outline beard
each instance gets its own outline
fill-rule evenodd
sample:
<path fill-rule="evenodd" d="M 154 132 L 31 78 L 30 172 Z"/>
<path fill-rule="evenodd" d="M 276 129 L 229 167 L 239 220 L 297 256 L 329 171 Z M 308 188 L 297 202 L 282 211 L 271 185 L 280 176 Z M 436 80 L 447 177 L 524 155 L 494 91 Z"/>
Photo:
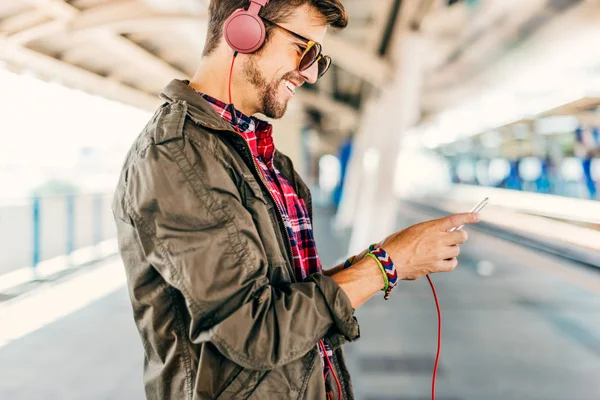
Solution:
<path fill-rule="evenodd" d="M 279 98 L 279 88 L 282 81 L 293 77 L 297 74 L 293 72 L 288 72 L 281 78 L 268 82 L 259 68 L 255 57 L 251 54 L 244 66 L 243 71 L 245 77 L 257 90 L 258 99 L 262 104 L 261 111 L 267 118 L 277 119 L 282 118 L 287 109 L 287 102 Z"/>

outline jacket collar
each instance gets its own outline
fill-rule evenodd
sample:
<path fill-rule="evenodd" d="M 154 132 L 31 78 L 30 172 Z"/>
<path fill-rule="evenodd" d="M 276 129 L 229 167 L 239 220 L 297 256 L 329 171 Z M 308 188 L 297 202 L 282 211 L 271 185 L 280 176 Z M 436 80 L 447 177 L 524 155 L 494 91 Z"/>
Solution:
<path fill-rule="evenodd" d="M 231 137 L 238 141 L 245 142 L 245 140 L 232 128 L 231 124 L 226 121 L 215 111 L 214 107 L 197 92 L 189 86 L 189 80 L 180 80 L 174 79 L 165 87 L 159 96 L 170 103 L 178 101 L 187 103 L 187 112 L 190 118 L 196 123 L 214 130 L 225 131 L 232 133 Z M 275 165 L 288 179 L 291 178 L 297 193 L 299 189 L 295 178 L 293 166 L 289 158 L 275 149 L 274 158 Z M 311 199 L 304 193 L 298 193 L 303 198 Z M 309 210 L 312 219 L 312 205 L 309 205 Z M 242 149 L 239 150 L 244 153 Z M 247 144 L 243 146 L 247 147 Z"/>
<path fill-rule="evenodd" d="M 174 79 L 165 87 L 160 95 L 160 97 L 166 100 L 170 103 L 180 101 L 187 103 L 187 110 L 188 114 L 193 121 L 209 128 L 217 130 L 225 130 L 235 132 L 229 123 L 219 116 L 212 106 L 197 92 L 189 86 L 189 80 L 182 80 Z"/>

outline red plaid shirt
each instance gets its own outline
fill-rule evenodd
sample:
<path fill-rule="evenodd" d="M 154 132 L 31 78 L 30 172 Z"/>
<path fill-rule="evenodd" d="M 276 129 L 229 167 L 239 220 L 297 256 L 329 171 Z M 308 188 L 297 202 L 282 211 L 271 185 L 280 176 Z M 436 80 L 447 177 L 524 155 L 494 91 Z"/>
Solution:
<path fill-rule="evenodd" d="M 280 173 L 274 165 L 274 158 L 275 148 L 272 133 L 272 127 L 269 123 L 253 117 L 249 117 L 236 110 L 236 117 L 239 131 L 246 140 L 257 163 L 261 168 L 269 189 L 283 218 L 291 244 L 296 279 L 301 282 L 311 274 L 322 272 L 322 266 L 318 256 L 311 223 L 305 203 L 298 196 L 290 182 Z M 213 107 L 220 116 L 233 125 L 230 107 L 221 101 L 205 94 L 200 93 Z M 319 347 L 325 380 L 328 384 L 329 367 L 325 360 L 321 346 Z M 332 366 L 333 364 L 332 353 L 328 345 L 323 341 Z"/>

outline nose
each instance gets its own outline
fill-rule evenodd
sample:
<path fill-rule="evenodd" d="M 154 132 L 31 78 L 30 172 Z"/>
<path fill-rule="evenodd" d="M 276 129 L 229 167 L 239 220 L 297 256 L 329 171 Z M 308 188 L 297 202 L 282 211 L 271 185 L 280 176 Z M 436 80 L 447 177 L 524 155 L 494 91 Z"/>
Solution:
<path fill-rule="evenodd" d="M 303 71 L 300 71 L 300 73 L 309 84 L 315 84 L 318 78 L 318 63 L 316 60 L 309 68 Z"/>

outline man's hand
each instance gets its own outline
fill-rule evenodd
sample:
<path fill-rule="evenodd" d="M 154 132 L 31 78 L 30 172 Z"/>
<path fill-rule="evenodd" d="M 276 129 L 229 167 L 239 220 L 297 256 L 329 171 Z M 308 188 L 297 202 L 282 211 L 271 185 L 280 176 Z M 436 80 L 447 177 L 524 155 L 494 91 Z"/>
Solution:
<path fill-rule="evenodd" d="M 448 232 L 451 228 L 478 222 L 480 216 L 476 213 L 464 213 L 450 216 L 414 225 L 390 235 L 379 244 L 394 261 L 399 278 L 405 280 L 414 280 L 431 273 L 452 271 L 456 267 L 459 250 L 458 245 L 467 242 L 467 232 L 460 230 Z M 385 283 L 380 269 L 376 262 L 369 257 L 364 257 L 365 250 L 358 257 L 352 267 L 344 270 L 337 270 L 330 277 L 343 289 L 351 301 L 352 307 L 356 309 L 384 287 Z"/>
<path fill-rule="evenodd" d="M 448 232 L 451 228 L 479 222 L 479 213 L 461 213 L 414 225 L 388 236 L 380 245 L 388 254 L 394 262 L 399 278 L 405 280 L 414 280 L 432 273 L 452 271 L 457 265 L 457 260 L 460 250 L 458 245 L 467 242 L 468 234 L 462 230 L 457 230 L 453 232 Z"/>

